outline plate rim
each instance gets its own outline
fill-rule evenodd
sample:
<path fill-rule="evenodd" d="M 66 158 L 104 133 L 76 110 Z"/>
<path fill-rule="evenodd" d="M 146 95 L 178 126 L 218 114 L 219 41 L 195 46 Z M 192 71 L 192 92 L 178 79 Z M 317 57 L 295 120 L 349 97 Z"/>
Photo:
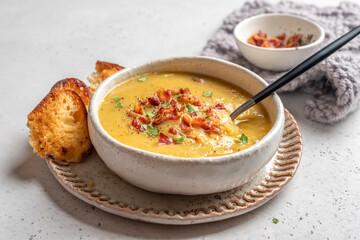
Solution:
<path fill-rule="evenodd" d="M 91 205 L 113 214 L 135 220 L 161 224 L 182 225 L 203 223 L 217 221 L 237 216 L 246 213 L 259 207 L 271 199 L 287 185 L 296 173 L 299 166 L 302 155 L 303 147 L 302 135 L 298 125 L 294 117 L 285 109 L 285 119 L 284 130 L 278 150 L 272 159 L 269 163 L 273 162 L 271 170 L 266 172 L 265 179 L 249 191 L 240 196 L 233 195 L 237 200 L 229 200 L 219 203 L 210 205 L 206 208 L 200 208 L 182 212 L 156 211 L 121 203 L 106 196 L 102 195 L 99 191 L 89 188 L 85 182 L 78 178 L 76 173 L 69 167 L 72 164 L 58 163 L 49 158 L 45 160 L 51 172 L 64 188 L 77 197 Z M 289 144 L 284 143 L 290 140 L 294 140 Z"/>

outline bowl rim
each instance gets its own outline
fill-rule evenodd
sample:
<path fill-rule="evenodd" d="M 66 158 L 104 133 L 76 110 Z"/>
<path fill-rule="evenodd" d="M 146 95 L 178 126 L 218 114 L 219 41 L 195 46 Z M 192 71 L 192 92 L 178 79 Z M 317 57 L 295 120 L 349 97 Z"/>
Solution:
<path fill-rule="evenodd" d="M 233 31 L 233 35 L 236 40 L 242 44 L 246 46 L 251 48 L 265 51 L 284 52 L 288 52 L 297 51 L 299 50 L 311 48 L 318 45 L 323 42 L 323 41 L 325 37 L 325 32 L 323 28 L 317 23 L 316 22 L 304 17 L 297 15 L 286 13 L 265 13 L 257 15 L 245 19 L 238 23 L 235 27 Z M 257 46 L 250 44 L 238 37 L 239 28 L 253 20 L 260 18 L 264 18 L 267 17 L 289 17 L 298 19 L 302 21 L 304 21 L 311 24 L 317 28 L 319 30 L 320 34 L 318 38 L 313 42 L 310 43 L 303 46 L 294 47 L 286 48 L 268 48 Z"/>
<path fill-rule="evenodd" d="M 284 115 L 284 108 L 280 98 L 276 93 L 272 94 L 271 96 L 277 109 L 276 117 L 272 127 L 268 133 L 260 140 L 257 143 L 242 151 L 226 155 L 211 157 L 178 157 L 156 153 L 141 149 L 126 145 L 127 144 L 122 143 L 111 136 L 101 125 L 98 114 L 98 108 L 95 109 L 96 105 L 95 101 L 102 101 L 105 97 L 114 87 L 104 91 L 112 81 L 116 81 L 119 75 L 125 75 L 141 68 L 164 63 L 170 61 L 176 61 L 199 60 L 216 62 L 220 64 L 224 64 L 233 67 L 250 75 L 266 87 L 268 83 L 255 73 L 244 67 L 224 60 L 213 57 L 201 56 L 188 56 L 180 57 L 175 57 L 165 58 L 151 61 L 143 64 L 128 68 L 126 68 L 110 76 L 101 83 L 94 92 L 90 101 L 89 108 L 88 119 L 91 123 L 94 130 L 98 133 L 100 138 L 106 141 L 118 149 L 124 149 L 146 157 L 150 157 L 158 161 L 175 162 L 185 162 L 203 164 L 205 163 L 218 164 L 226 162 L 230 162 L 237 159 L 242 159 L 253 154 L 258 151 L 261 146 L 272 139 L 277 133 L 277 131 L 282 131 L 285 118 Z"/>

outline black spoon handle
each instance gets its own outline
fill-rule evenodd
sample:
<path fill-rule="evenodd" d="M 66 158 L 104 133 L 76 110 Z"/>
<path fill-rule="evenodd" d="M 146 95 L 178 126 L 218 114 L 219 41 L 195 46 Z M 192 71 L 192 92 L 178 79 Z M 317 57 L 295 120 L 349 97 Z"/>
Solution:
<path fill-rule="evenodd" d="M 235 118 L 244 111 L 261 101 L 283 86 L 289 82 L 302 74 L 326 58 L 332 54 L 351 40 L 360 34 L 360 26 L 358 26 L 347 33 L 334 41 L 315 53 L 311 56 L 292 69 L 277 80 L 265 88 L 234 111 L 230 116 L 233 120 Z"/>

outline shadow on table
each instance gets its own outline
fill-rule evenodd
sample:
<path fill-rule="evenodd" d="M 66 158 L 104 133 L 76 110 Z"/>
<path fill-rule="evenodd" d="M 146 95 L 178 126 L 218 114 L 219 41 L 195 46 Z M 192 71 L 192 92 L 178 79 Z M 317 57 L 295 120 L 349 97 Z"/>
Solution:
<path fill-rule="evenodd" d="M 190 225 L 179 226 L 173 225 L 163 225 L 136 221 L 111 214 L 90 205 L 82 201 L 71 194 L 58 183 L 49 170 L 45 161 L 29 151 L 24 151 L 28 157 L 22 156 L 22 159 L 25 159 L 21 164 L 12 170 L 12 174 L 20 181 L 28 181 L 32 179 L 36 179 L 41 184 L 51 200 L 62 210 L 66 212 L 67 214 L 89 226 L 96 228 L 100 231 L 116 233 L 117 234 L 130 237 L 160 239 L 181 239 L 197 237 L 214 234 L 220 232 L 236 227 L 240 227 L 251 219 L 259 210 L 258 209 L 246 214 L 240 216 L 225 220 L 209 223 Z M 267 207 L 266 205 L 261 208 Z"/>

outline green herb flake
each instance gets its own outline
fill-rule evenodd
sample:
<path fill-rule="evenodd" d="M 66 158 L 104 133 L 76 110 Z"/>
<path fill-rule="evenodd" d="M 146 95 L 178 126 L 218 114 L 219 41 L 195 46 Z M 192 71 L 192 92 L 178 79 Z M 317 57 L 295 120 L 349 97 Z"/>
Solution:
<path fill-rule="evenodd" d="M 273 218 L 272 221 L 275 225 L 276 224 L 280 221 L 276 218 Z"/>
<path fill-rule="evenodd" d="M 187 108 L 187 112 L 197 112 L 198 110 L 199 109 L 195 106 L 189 103 L 188 102 Z"/>
<path fill-rule="evenodd" d="M 176 94 L 174 97 L 177 99 L 184 95 L 185 94 Z"/>
<path fill-rule="evenodd" d="M 183 143 L 185 139 L 185 136 L 182 136 L 178 139 L 173 141 L 176 143 Z"/>
<path fill-rule="evenodd" d="M 122 100 L 122 99 L 118 97 L 114 97 L 113 100 L 117 103 Z"/>
<path fill-rule="evenodd" d="M 118 103 L 114 106 L 117 108 L 123 108 L 125 106 L 123 104 L 119 102 L 120 103 Z"/>
<path fill-rule="evenodd" d="M 156 115 L 152 113 L 154 112 L 149 111 L 147 112 L 146 113 L 146 117 L 150 117 L 152 118 Z"/>
<path fill-rule="evenodd" d="M 203 96 L 208 97 L 212 97 L 213 93 L 211 91 L 209 92 L 203 92 Z"/>
<path fill-rule="evenodd" d="M 236 141 L 238 141 L 242 143 L 247 144 L 248 142 L 248 137 L 244 134 L 240 135 L 242 136 Z"/>
<path fill-rule="evenodd" d="M 145 82 L 146 81 L 146 77 L 144 76 L 137 79 L 139 82 Z"/>
<path fill-rule="evenodd" d="M 146 131 L 148 126 L 147 124 L 142 124 L 141 127 L 142 128 Z"/>
<path fill-rule="evenodd" d="M 208 115 L 204 117 L 206 118 L 204 119 L 209 119 L 210 117 L 210 115 Z"/>
<path fill-rule="evenodd" d="M 160 132 L 159 133 L 159 129 L 153 127 L 153 126 L 149 124 L 148 127 L 151 129 L 147 131 L 147 134 L 150 135 L 154 136 L 158 136 Z"/>
<path fill-rule="evenodd" d="M 170 103 L 168 102 L 164 102 L 163 105 L 165 107 L 169 107 L 170 105 Z"/>

